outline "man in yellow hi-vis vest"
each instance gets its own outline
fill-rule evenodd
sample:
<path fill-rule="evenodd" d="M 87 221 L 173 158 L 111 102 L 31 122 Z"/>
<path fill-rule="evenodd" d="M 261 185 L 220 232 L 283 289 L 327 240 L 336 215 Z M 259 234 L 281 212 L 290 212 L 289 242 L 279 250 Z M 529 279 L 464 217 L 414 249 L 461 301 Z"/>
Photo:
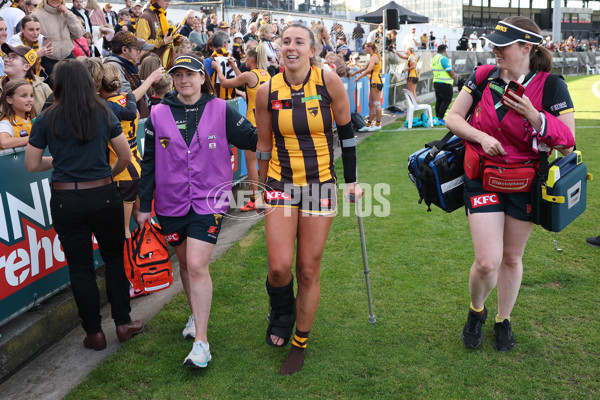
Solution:
<path fill-rule="evenodd" d="M 433 81 L 436 98 L 436 103 L 435 107 L 436 117 L 440 120 L 440 124 L 445 125 L 444 116 L 452 100 L 453 94 L 453 85 L 456 75 L 452 68 L 450 61 L 447 56 L 446 52 L 447 48 L 445 45 L 440 45 L 437 50 L 437 54 L 433 57 L 431 64 L 434 77 Z"/>

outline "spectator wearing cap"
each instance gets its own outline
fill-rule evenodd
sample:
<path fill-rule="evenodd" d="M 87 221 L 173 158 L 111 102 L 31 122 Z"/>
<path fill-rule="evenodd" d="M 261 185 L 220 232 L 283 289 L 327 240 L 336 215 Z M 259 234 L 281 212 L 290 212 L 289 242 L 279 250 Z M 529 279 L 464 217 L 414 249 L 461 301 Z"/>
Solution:
<path fill-rule="evenodd" d="M 115 33 L 116 33 L 120 31 L 128 31 L 133 33 L 136 31 L 135 30 L 131 23 L 131 14 L 129 10 L 129 9 L 124 8 L 120 10 L 119 9 L 118 17 L 119 21 L 115 27 Z"/>
<path fill-rule="evenodd" d="M 36 52 L 32 48 L 25 46 L 14 46 L 4 43 L 0 48 L 5 55 L 4 60 L 4 71 L 5 75 L 0 81 L 0 94 L 4 85 L 11 80 L 18 79 L 26 79 L 32 83 L 34 90 L 34 102 L 33 109 L 37 115 L 41 112 L 47 99 L 52 93 L 50 88 L 41 77 L 35 75 L 34 73 L 38 59 Z"/>
<path fill-rule="evenodd" d="M 477 50 L 477 46 L 478 38 L 477 31 L 474 30 L 469 37 L 470 47 L 471 51 L 475 51 Z"/>
<path fill-rule="evenodd" d="M 180 272 L 192 314 L 182 333 L 184 338 L 194 339 L 192 350 L 185 359 L 184 365 L 193 368 L 206 367 L 211 358 L 207 334 L 212 297 L 212 283 L 209 269 L 210 257 L 216 242 L 222 216 L 230 205 L 226 194 L 231 192 L 232 173 L 230 155 L 230 145 L 255 152 L 257 139 L 255 128 L 235 109 L 213 95 L 213 89 L 201 62 L 192 55 L 185 55 L 177 58 L 169 72 L 173 77 L 175 90 L 165 95 L 161 104 L 153 106 L 151 116 L 146 122 L 145 128 L 146 138 L 139 191 L 140 211 L 136 220 L 141 226 L 150 221 L 153 201 L 159 223 L 169 237 L 179 260 Z M 212 38 L 219 36 L 219 31 Z"/>
<path fill-rule="evenodd" d="M 229 33 L 229 28 L 230 30 L 229 24 L 225 21 L 221 21 L 223 22 L 220 22 L 217 28 L 217 31 L 221 31 L 227 33 Z"/>
<path fill-rule="evenodd" d="M 350 57 L 351 53 L 349 46 L 345 44 L 344 44 L 337 46 L 336 53 L 343 59 L 346 64 L 350 61 Z"/>
<path fill-rule="evenodd" d="M 19 32 L 20 22 L 24 16 L 30 13 L 28 9 L 26 4 L 26 0 L 19 0 L 14 2 L 12 7 L 6 7 L 0 10 L 0 17 L 2 17 L 6 23 L 9 37 Z"/>
<path fill-rule="evenodd" d="M 193 29 L 194 20 L 196 19 L 195 12 L 192 10 L 188 10 L 187 14 L 186 15 L 186 19 L 184 24 L 180 31 L 180 34 L 184 36 L 189 38 L 189 36 Z"/>
<path fill-rule="evenodd" d="M 112 53 L 105 61 L 105 63 L 115 65 L 121 72 L 121 93 L 133 92 L 136 97 L 137 107 L 140 114 L 140 118 L 145 118 L 149 115 L 149 111 L 147 101 L 145 97 L 146 93 L 154 81 L 160 78 L 160 75 L 153 80 L 147 79 L 142 83 L 139 77 L 137 65 L 139 63 L 140 55 L 142 50 L 152 50 L 154 46 L 141 39 L 137 38 L 130 32 L 121 31 L 115 34 L 111 42 Z"/>
<path fill-rule="evenodd" d="M 132 5 L 129 11 L 130 11 L 131 16 L 131 20 L 130 22 L 135 32 L 137 28 L 137 22 L 141 16 L 143 11 L 143 7 L 142 3 L 138 0 L 136 0 Z"/>
<path fill-rule="evenodd" d="M 170 28 L 166 13 L 171 0 L 152 0 L 150 6 L 143 11 L 141 16 L 137 23 L 136 30 L 136 36 L 154 45 L 153 52 L 160 56 L 165 67 L 173 60 L 169 61 L 171 56 L 175 54 L 173 45 L 179 45 L 183 37 Z"/>
<path fill-rule="evenodd" d="M 71 9 L 70 9 L 73 14 L 83 23 L 84 28 L 86 32 L 92 33 L 92 27 L 89 12 L 84 8 L 83 4 L 83 0 L 72 0 L 73 5 Z"/>
<path fill-rule="evenodd" d="M 41 61 L 41 65 L 45 72 L 49 77 L 47 83 L 51 85 L 51 76 L 55 64 L 62 59 L 74 57 L 72 53 L 74 47 L 73 40 L 81 38 L 84 32 L 84 29 L 79 20 L 65 5 L 65 0 L 40 0 L 39 7 L 31 14 L 37 17 L 40 23 L 42 35 L 52 41 L 52 54 L 43 57 Z"/>
<path fill-rule="evenodd" d="M 236 60 L 239 66 L 245 56 L 244 48 L 243 37 L 241 33 L 238 32 L 233 35 L 232 55 Z"/>
<path fill-rule="evenodd" d="M 116 12 L 112 10 L 112 5 L 109 3 L 105 3 L 103 10 L 104 15 L 106 23 L 107 23 L 113 26 L 113 29 L 118 24 L 119 20 Z"/>

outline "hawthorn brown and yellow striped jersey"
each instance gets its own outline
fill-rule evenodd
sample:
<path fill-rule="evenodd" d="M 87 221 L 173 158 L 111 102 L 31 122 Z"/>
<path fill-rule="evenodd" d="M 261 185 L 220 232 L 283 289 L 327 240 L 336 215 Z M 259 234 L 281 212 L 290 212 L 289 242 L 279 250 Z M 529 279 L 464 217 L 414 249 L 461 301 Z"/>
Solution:
<path fill-rule="evenodd" d="M 335 178 L 333 159 L 333 126 L 334 120 L 331 105 L 331 98 L 324 83 L 322 69 L 312 66 L 303 84 L 292 87 L 286 80 L 283 72 L 271 78 L 268 107 L 271 112 L 271 124 L 274 137 L 272 156 L 269 166 L 268 176 L 279 181 L 300 186 L 304 186 L 310 183 L 316 183 L 329 181 Z"/>
<path fill-rule="evenodd" d="M 225 100 L 229 100 L 234 98 L 234 88 L 225 88 L 220 85 L 217 81 L 218 75 L 216 70 L 213 70 L 211 77 L 211 82 L 213 86 L 215 91 L 215 95 L 221 99 Z M 220 48 L 212 52 L 211 58 L 215 61 L 215 57 L 225 57 L 229 58 L 230 56 L 229 52 L 224 48 Z"/>
<path fill-rule="evenodd" d="M 259 87 L 264 83 L 270 80 L 270 76 L 268 72 L 262 69 L 254 69 L 250 71 L 255 73 L 258 79 L 258 83 L 253 87 L 246 85 L 247 109 L 246 118 L 251 122 L 254 127 L 256 127 L 255 111 L 256 107 L 256 94 Z"/>
<path fill-rule="evenodd" d="M 375 65 L 374 65 L 369 77 L 370 81 L 371 84 L 375 83 L 376 84 L 381 84 L 383 83 L 381 78 L 382 62 L 381 56 L 378 56 L 379 60 Z"/>
<path fill-rule="evenodd" d="M 137 141 L 136 137 L 138 122 L 138 118 L 132 121 L 120 120 L 123 132 L 128 142 L 132 157 L 131 161 L 123 171 L 114 177 L 114 181 L 130 181 L 140 179 L 141 173 L 141 158 L 137 146 Z M 120 105 L 124 107 L 127 101 L 125 95 L 120 94 L 114 96 L 108 97 L 107 100 Z M 109 162 L 112 166 L 117 158 L 117 154 L 109 143 Z"/>

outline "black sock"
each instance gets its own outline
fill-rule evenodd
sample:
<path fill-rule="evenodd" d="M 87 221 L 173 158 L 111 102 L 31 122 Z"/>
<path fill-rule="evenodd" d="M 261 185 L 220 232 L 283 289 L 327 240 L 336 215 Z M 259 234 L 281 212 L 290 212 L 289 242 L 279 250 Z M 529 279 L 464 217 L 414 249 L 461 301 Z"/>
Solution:
<path fill-rule="evenodd" d="M 284 363 L 281 368 L 280 373 L 282 375 L 289 375 L 300 370 L 303 365 L 305 354 L 306 345 L 310 330 L 306 332 L 299 331 L 297 328 L 292 344 L 290 351 Z"/>

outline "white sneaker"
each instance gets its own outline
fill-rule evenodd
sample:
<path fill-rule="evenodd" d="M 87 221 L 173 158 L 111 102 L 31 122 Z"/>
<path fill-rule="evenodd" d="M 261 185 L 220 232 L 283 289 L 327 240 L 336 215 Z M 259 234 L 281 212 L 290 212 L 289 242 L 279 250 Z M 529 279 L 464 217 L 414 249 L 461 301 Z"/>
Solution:
<path fill-rule="evenodd" d="M 369 130 L 370 131 L 374 131 L 379 130 L 381 129 L 381 125 L 377 126 L 378 125 L 372 125 Z"/>
<path fill-rule="evenodd" d="M 360 131 L 358 132 L 364 132 L 369 131 L 371 127 L 370 126 L 366 126 L 366 125 L 358 130 Z"/>
<path fill-rule="evenodd" d="M 209 344 L 201 341 L 197 341 L 199 342 L 194 342 L 192 350 L 188 355 L 184 361 L 183 365 L 190 367 L 202 368 L 206 367 L 208 363 L 212 358 L 209 349 Z"/>
<path fill-rule="evenodd" d="M 193 315 L 190 315 L 190 316 L 186 325 L 182 333 L 184 339 L 195 339 L 196 333 L 195 323 Z"/>

